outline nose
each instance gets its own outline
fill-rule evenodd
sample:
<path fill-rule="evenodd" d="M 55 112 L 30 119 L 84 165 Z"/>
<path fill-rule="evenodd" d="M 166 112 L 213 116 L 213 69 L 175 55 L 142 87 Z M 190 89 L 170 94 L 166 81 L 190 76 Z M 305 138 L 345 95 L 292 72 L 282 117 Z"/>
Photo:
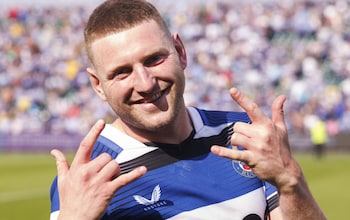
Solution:
<path fill-rule="evenodd" d="M 155 77 L 153 75 L 147 68 L 142 65 L 141 65 L 134 68 L 134 88 L 137 92 L 142 93 L 148 93 L 152 92 L 156 83 Z"/>

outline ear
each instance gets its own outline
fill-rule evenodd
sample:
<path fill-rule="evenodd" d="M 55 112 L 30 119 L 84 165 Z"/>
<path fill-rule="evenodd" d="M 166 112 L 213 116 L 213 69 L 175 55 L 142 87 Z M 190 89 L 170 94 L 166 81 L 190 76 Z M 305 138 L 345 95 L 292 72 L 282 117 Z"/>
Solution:
<path fill-rule="evenodd" d="M 106 101 L 106 97 L 103 89 L 101 85 L 101 83 L 97 75 L 96 74 L 95 70 L 92 68 L 88 68 L 86 69 L 89 75 L 89 78 L 91 85 L 96 93 L 99 95 L 102 100 Z"/>
<path fill-rule="evenodd" d="M 183 69 L 185 69 L 187 65 L 187 57 L 185 48 L 183 43 L 179 35 L 177 33 L 173 35 L 173 40 L 175 48 L 177 52 Z"/>

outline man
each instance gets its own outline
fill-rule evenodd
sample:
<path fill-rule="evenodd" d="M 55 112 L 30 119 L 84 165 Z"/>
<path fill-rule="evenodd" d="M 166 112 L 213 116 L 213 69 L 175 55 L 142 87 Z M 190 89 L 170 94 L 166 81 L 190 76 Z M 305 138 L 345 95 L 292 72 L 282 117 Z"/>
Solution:
<path fill-rule="evenodd" d="M 183 95 L 185 86 L 184 70 L 187 64 L 185 48 L 178 34 L 171 35 L 166 25 L 156 9 L 150 3 L 140 0 L 109 0 L 97 7 L 90 17 L 84 34 L 87 51 L 92 67 L 88 69 L 91 85 L 99 96 L 108 103 L 119 117 L 112 123 L 105 126 L 104 121 L 98 121 L 83 140 L 70 167 L 63 153 L 57 150 L 51 151 L 56 161 L 58 177 L 54 182 L 51 191 L 51 219 L 268 219 L 326 219 L 312 196 L 299 166 L 290 151 L 283 111 L 284 96 L 277 97 L 272 105 L 272 121 L 255 104 L 247 99 L 241 92 L 234 88 L 230 90 L 231 97 L 247 112 L 228 112 L 208 111 L 185 106 Z"/>

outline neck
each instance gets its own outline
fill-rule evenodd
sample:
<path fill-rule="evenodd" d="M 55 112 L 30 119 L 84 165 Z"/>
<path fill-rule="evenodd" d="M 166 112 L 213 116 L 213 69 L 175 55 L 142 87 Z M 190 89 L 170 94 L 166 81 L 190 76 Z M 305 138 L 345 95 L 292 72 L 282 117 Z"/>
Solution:
<path fill-rule="evenodd" d="M 145 130 L 147 129 L 133 127 L 124 122 L 122 119 L 118 118 L 112 125 L 121 131 L 130 136 L 143 143 L 148 142 L 158 142 L 172 144 L 178 144 L 185 140 L 189 136 L 193 129 L 192 121 L 186 108 L 184 108 L 182 113 L 178 114 L 178 118 L 177 118 L 170 124 L 166 126 L 151 130 Z"/>

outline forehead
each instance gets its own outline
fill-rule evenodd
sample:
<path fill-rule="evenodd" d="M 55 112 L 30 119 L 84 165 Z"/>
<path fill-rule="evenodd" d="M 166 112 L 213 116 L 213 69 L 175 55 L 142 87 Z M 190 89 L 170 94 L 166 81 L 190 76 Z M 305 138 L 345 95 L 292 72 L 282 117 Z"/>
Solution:
<path fill-rule="evenodd" d="M 154 20 L 150 21 L 144 22 L 129 29 L 107 35 L 97 39 L 91 44 L 91 51 L 93 55 L 94 63 L 97 64 L 96 62 L 100 62 L 101 59 L 105 59 L 113 55 L 114 56 L 119 55 L 123 57 L 134 54 L 138 54 L 141 52 L 145 53 L 150 50 L 154 50 L 158 47 L 172 47 L 172 41 L 169 33 L 161 29 L 157 23 Z"/>

